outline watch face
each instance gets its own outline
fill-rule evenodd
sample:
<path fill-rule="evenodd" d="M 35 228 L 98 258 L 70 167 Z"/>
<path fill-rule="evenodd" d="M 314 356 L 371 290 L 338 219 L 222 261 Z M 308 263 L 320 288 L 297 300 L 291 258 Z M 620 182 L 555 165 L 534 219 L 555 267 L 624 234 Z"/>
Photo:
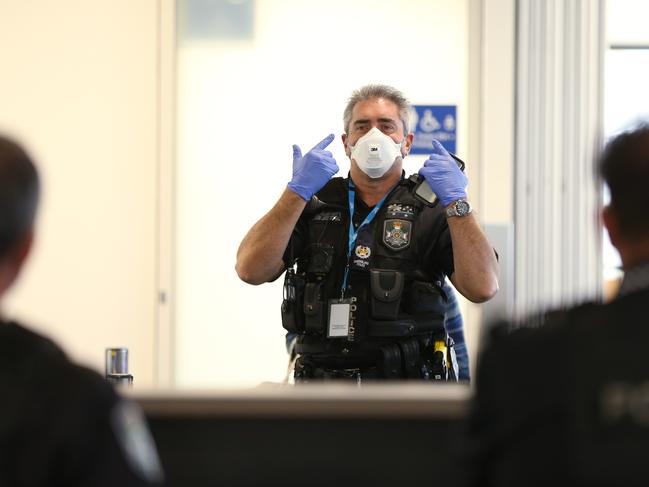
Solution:
<path fill-rule="evenodd" d="M 463 216 L 469 213 L 470 209 L 470 204 L 466 201 L 461 201 L 463 200 L 456 202 L 455 208 L 458 216 Z"/>

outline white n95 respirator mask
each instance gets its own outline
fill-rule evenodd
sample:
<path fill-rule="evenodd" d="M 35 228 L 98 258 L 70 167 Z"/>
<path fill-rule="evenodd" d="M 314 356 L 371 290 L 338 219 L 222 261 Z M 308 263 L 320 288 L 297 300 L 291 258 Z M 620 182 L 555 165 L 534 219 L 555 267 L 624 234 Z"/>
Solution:
<path fill-rule="evenodd" d="M 360 169 L 371 178 L 375 179 L 383 176 L 392 166 L 397 158 L 402 156 L 401 150 L 402 143 L 395 143 L 392 138 L 382 132 L 378 128 L 374 127 L 359 139 L 354 146 L 349 146 L 351 150 L 351 158 L 355 160 Z"/>

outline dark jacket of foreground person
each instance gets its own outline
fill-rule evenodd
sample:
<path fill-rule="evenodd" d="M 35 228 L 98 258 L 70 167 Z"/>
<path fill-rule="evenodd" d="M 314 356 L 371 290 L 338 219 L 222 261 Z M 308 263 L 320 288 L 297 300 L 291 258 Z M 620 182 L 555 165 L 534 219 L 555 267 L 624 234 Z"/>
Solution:
<path fill-rule="evenodd" d="M 646 357 L 649 340 L 649 288 L 628 294 L 607 305 L 586 305 L 552 315 L 544 327 L 521 329 L 509 335 L 497 338 L 481 360 L 471 427 L 476 449 L 472 461 L 473 485 L 495 486 L 574 485 L 606 486 L 623 485 L 646 485 L 649 477 L 649 362 Z"/>
<path fill-rule="evenodd" d="M 155 485 L 161 478 L 157 456 L 140 412 L 135 406 L 119 398 L 110 385 L 98 374 L 70 362 L 59 348 L 50 341 L 13 322 L 1 322 L 0 330 L 0 486 L 136 486 Z"/>

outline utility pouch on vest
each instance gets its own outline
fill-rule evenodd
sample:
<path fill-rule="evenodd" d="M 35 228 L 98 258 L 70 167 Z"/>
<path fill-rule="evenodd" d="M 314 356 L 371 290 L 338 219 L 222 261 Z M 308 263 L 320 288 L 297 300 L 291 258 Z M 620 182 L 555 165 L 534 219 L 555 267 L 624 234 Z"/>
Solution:
<path fill-rule="evenodd" d="M 323 276 L 329 273 L 333 265 L 334 253 L 334 249 L 333 245 L 317 243 L 310 245 L 308 266 L 307 268 L 307 272 Z"/>
<path fill-rule="evenodd" d="M 421 377 L 420 362 L 420 350 L 419 341 L 416 339 L 411 339 L 400 341 L 399 345 L 403 359 L 404 375 L 407 378 L 414 378 L 418 379 Z"/>
<path fill-rule="evenodd" d="M 305 278 L 303 274 L 296 274 L 292 268 L 286 272 L 285 276 L 283 292 L 283 300 L 281 308 L 282 324 L 287 331 L 295 333 L 300 333 L 304 331 L 305 321 L 302 306 L 305 284 Z"/>
<path fill-rule="evenodd" d="M 399 347 L 396 343 L 383 346 L 380 350 L 381 354 L 381 368 L 385 378 L 388 379 L 398 379 L 402 377 L 402 373 L 401 352 Z"/>
<path fill-rule="evenodd" d="M 444 317 L 446 310 L 446 306 L 448 299 L 442 288 L 439 286 L 430 282 L 420 281 L 413 281 L 409 287 L 404 297 L 404 311 L 415 316 L 435 318 Z"/>
<path fill-rule="evenodd" d="M 322 333 L 324 329 L 324 322 L 325 308 L 321 294 L 322 292 L 322 282 L 310 282 L 305 285 L 304 292 L 303 309 L 305 320 L 305 331 L 308 333 Z"/>
<path fill-rule="evenodd" d="M 402 272 L 392 270 L 370 269 L 370 276 L 371 300 L 371 314 L 373 318 L 378 319 L 392 320 L 396 319 L 399 313 L 399 308 L 404 285 L 404 276 Z"/>

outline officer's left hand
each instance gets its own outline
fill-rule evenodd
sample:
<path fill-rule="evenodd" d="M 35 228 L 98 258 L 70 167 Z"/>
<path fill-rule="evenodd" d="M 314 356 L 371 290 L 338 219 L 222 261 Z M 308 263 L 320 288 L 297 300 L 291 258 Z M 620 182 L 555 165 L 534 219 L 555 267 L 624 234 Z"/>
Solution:
<path fill-rule="evenodd" d="M 423 166 L 419 171 L 419 175 L 425 178 L 432 190 L 437 196 L 444 208 L 459 199 L 466 199 L 466 188 L 468 181 L 466 176 L 458 166 L 455 161 L 438 140 L 433 140 L 433 152 L 425 162 Z"/>

